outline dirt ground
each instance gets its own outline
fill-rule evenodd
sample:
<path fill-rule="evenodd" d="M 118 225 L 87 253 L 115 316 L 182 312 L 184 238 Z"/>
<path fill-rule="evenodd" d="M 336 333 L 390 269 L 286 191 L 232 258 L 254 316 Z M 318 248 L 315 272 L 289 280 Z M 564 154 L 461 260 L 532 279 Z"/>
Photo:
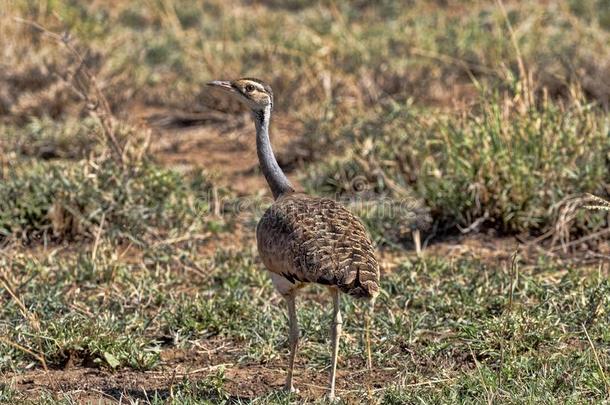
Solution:
<path fill-rule="evenodd" d="M 157 370 L 142 372 L 127 370 L 112 372 L 80 365 L 46 372 L 41 370 L 31 371 L 11 377 L 14 388 L 20 391 L 30 398 L 37 398 L 43 390 L 66 394 L 79 401 L 85 402 L 89 401 L 113 403 L 126 399 L 148 401 L 152 400 L 155 395 L 162 398 L 171 398 L 174 387 L 186 378 L 196 380 L 222 368 L 224 372 L 225 382 L 224 388 L 229 392 L 241 393 L 231 399 L 244 401 L 266 394 L 273 390 L 281 390 L 285 379 L 285 365 L 281 357 L 265 364 L 245 364 L 241 362 L 237 365 L 242 350 L 232 342 L 205 341 L 195 350 L 167 349 L 161 353 L 162 364 Z M 368 371 L 361 359 L 347 359 L 347 366 L 338 372 L 337 389 L 348 393 L 351 385 L 368 387 L 371 393 L 380 388 L 397 373 L 395 369 L 388 369 Z M 295 376 L 302 397 L 315 398 L 322 397 L 325 393 L 328 376 L 326 370 L 314 370 L 297 360 Z"/>

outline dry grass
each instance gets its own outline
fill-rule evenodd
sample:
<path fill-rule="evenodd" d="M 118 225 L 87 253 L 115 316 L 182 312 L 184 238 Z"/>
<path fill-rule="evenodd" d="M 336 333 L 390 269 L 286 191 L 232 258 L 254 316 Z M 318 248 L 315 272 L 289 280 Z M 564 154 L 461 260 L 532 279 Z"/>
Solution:
<path fill-rule="evenodd" d="M 308 289 L 300 309 L 303 336 L 297 375 L 300 397 L 276 393 L 283 375 L 286 322 L 280 303 L 255 254 L 254 227 L 268 200 L 256 190 L 257 168 L 247 166 L 253 152 L 237 134 L 252 131 L 240 107 L 207 94 L 203 84 L 211 79 L 256 76 L 271 82 L 276 95 L 275 134 L 294 140 L 279 156 L 310 191 L 342 198 L 363 218 L 379 245 L 385 271 L 367 346 L 363 343 L 365 306 L 345 300 L 346 330 L 341 346 L 340 394 L 347 403 L 591 402 L 608 400 L 610 305 L 607 260 L 609 170 L 610 11 L 604 0 L 541 2 L 434 1 L 382 2 L 137 0 L 87 3 L 78 1 L 2 2 L 0 6 L 0 369 L 0 402 L 69 403 L 98 399 L 144 403 L 319 403 L 326 381 L 328 323 L 323 290 Z M 413 259 L 405 239 L 413 229 L 430 229 L 433 236 L 482 230 L 519 236 L 534 244 L 548 239 L 547 252 L 527 261 L 451 254 Z M 163 167 L 164 158 L 150 152 L 151 133 L 135 116 L 156 112 L 154 122 L 183 126 L 199 124 L 204 132 L 224 134 L 228 155 L 239 169 L 211 177 L 211 161 L 221 170 L 231 163 L 207 157 L 212 147 L 196 128 L 190 135 L 188 155 L 205 170 Z M 587 266 L 551 259 L 557 250 L 568 256 L 584 246 L 592 252 Z M 156 128 L 154 142 L 179 143 L 184 139 L 179 129 Z M 236 199 L 237 188 L 255 197 Z"/>

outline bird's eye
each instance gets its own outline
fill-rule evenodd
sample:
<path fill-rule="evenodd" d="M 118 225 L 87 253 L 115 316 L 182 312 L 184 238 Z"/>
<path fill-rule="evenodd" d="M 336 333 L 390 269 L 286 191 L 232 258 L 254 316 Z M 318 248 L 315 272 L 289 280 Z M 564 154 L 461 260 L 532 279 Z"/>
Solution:
<path fill-rule="evenodd" d="M 255 87 L 252 85 L 249 84 L 245 86 L 245 91 L 249 93 L 254 91 Z"/>

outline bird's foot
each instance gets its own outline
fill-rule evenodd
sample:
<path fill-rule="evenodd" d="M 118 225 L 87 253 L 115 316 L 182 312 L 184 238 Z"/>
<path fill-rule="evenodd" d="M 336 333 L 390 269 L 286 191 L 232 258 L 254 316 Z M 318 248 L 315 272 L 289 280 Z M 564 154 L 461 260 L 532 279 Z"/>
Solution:
<path fill-rule="evenodd" d="M 336 396 L 333 394 L 328 394 L 327 397 L 328 402 L 332 404 L 336 404 L 341 403 L 341 398 Z"/>
<path fill-rule="evenodd" d="M 295 394 L 298 394 L 299 392 L 300 391 L 296 388 L 295 388 L 293 384 L 286 384 L 284 387 L 284 391 Z"/>

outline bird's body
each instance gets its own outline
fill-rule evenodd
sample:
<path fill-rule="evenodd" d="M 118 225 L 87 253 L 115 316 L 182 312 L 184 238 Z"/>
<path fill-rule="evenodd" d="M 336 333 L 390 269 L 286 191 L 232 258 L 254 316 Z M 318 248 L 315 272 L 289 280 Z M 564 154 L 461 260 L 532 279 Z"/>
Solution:
<path fill-rule="evenodd" d="M 379 293 L 379 267 L 375 258 L 373 246 L 361 221 L 343 206 L 331 199 L 314 197 L 296 192 L 278 164 L 273 153 L 269 137 L 269 126 L 274 96 L 270 87 L 258 79 L 245 78 L 230 82 L 226 81 L 215 81 L 208 84 L 232 95 L 251 108 L 255 124 L 257 152 L 260 166 L 274 197 L 275 201 L 265 213 L 258 224 L 256 233 L 258 250 L 264 264 L 271 273 L 272 281 L 287 302 L 290 328 L 289 338 L 290 354 L 285 389 L 294 392 L 293 371 L 299 336 L 296 308 L 296 293 L 305 283 L 316 283 L 328 286 L 333 297 L 332 350 L 329 397 L 334 399 L 336 368 L 342 321 L 339 295 L 340 291 L 359 298 L 373 298 Z"/>
<path fill-rule="evenodd" d="M 337 287 L 340 291 L 359 298 L 371 298 L 378 293 L 379 269 L 374 254 L 374 249 L 360 220 L 343 206 L 331 199 L 314 197 L 300 193 L 287 193 L 280 196 L 261 218 L 257 228 L 257 244 L 259 253 L 263 262 L 269 271 L 284 278 L 297 288 L 304 283 L 315 283 Z"/>

